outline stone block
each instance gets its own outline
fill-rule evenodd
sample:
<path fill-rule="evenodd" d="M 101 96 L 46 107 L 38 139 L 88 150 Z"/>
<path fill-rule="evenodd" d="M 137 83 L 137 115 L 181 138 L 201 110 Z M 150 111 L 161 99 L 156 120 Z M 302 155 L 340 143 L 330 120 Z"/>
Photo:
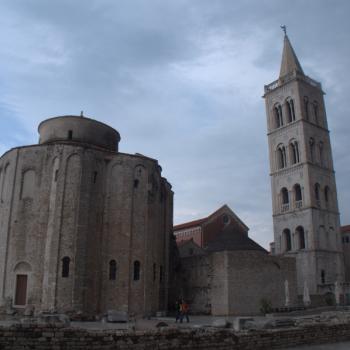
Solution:
<path fill-rule="evenodd" d="M 24 311 L 24 316 L 33 316 L 34 312 L 34 308 L 35 309 L 33 305 L 27 305 Z"/>
<path fill-rule="evenodd" d="M 250 317 L 238 317 L 234 319 L 233 327 L 235 331 L 239 331 L 246 328 L 246 323 L 249 321 L 253 321 L 254 319 Z"/>
<path fill-rule="evenodd" d="M 218 328 L 228 328 L 232 325 L 226 320 L 228 319 L 219 318 L 212 320 L 212 326 Z"/>
<path fill-rule="evenodd" d="M 47 324 L 45 323 L 54 324 L 61 324 L 70 325 L 70 320 L 68 316 L 64 314 L 42 314 L 38 316 L 37 321 L 38 323 L 42 323 Z"/>
<path fill-rule="evenodd" d="M 124 322 L 128 322 L 129 320 L 128 314 L 124 311 L 110 310 L 107 311 L 107 316 L 106 321 L 111 323 Z"/>

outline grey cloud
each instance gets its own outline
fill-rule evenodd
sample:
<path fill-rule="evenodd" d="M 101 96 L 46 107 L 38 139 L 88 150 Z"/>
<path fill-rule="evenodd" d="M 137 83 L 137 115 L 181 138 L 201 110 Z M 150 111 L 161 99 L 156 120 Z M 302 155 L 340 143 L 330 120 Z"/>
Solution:
<path fill-rule="evenodd" d="M 16 132 L 5 136 L 0 150 L 16 145 L 37 142 L 36 127 L 39 121 L 49 116 L 73 113 L 78 114 L 82 108 L 85 114 L 110 124 L 121 132 L 121 152 L 140 152 L 158 159 L 175 192 L 175 223 L 207 215 L 225 202 L 229 204 L 251 229 L 251 235 L 265 246 L 272 238 L 272 223 L 265 109 L 262 98 L 263 85 L 277 79 L 282 49 L 282 33 L 278 25 L 287 24 L 291 40 L 306 73 L 322 82 L 327 95 L 326 100 L 333 145 L 341 212 L 344 225 L 350 222 L 350 213 L 346 204 L 350 199 L 347 182 L 350 160 L 347 150 L 349 146 L 348 100 L 349 80 L 347 62 L 350 52 L 347 35 L 350 31 L 348 17 L 350 5 L 347 1 L 314 0 L 310 1 L 251 0 L 245 1 L 180 0 L 174 1 L 154 0 L 116 1 L 104 0 L 84 1 L 8 0 L 1 3 L 0 23 L 2 27 L 0 63 L 0 125 Z"/>

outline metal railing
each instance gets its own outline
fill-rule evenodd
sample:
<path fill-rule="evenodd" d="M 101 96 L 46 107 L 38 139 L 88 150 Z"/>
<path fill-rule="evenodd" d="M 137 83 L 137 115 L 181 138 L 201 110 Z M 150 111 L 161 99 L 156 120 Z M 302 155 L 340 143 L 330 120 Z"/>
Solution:
<path fill-rule="evenodd" d="M 284 203 L 286 204 L 282 204 L 281 211 L 284 212 L 289 211 L 290 207 L 289 203 Z"/>
<path fill-rule="evenodd" d="M 313 86 L 318 88 L 322 90 L 322 84 L 305 75 L 300 74 L 295 71 L 292 72 L 276 80 L 269 84 L 264 86 L 264 92 L 266 93 L 272 91 L 278 87 L 288 82 L 297 77 L 302 80 L 303 80 Z"/>
<path fill-rule="evenodd" d="M 299 208 L 298 209 L 302 207 L 303 205 L 303 201 L 301 200 L 297 201 L 295 201 L 295 208 Z"/>

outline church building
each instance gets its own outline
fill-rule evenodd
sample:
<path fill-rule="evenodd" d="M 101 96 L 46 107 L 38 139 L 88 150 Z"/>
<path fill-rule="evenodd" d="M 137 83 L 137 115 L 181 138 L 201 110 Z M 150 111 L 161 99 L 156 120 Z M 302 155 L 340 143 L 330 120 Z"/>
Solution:
<path fill-rule="evenodd" d="M 310 293 L 315 299 L 329 290 L 329 286 L 344 281 L 344 267 L 340 233 L 340 224 L 335 177 L 323 90 L 321 84 L 307 76 L 304 72 L 287 35 L 285 34 L 280 74 L 277 80 L 264 87 L 266 107 L 272 196 L 274 238 L 274 254 L 296 258 L 298 286 L 298 294 L 302 296 L 304 286 L 307 285 Z"/>
<path fill-rule="evenodd" d="M 75 314 L 94 315 L 104 313 L 108 310 L 118 310 L 133 314 L 147 315 L 167 308 L 169 249 L 172 232 L 173 196 L 171 186 L 161 174 L 162 170 L 157 161 L 139 154 L 134 155 L 118 152 L 120 136 L 116 130 L 98 121 L 78 116 L 62 116 L 43 121 L 39 126 L 40 144 L 13 148 L 0 157 L 0 306 L 11 307 L 18 311 L 31 307 L 35 312 L 54 311 Z"/>

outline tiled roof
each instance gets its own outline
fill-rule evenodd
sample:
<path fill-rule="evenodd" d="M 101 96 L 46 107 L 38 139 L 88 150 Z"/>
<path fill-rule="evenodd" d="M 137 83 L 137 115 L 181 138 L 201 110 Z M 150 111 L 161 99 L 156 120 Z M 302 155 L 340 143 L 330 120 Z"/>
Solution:
<path fill-rule="evenodd" d="M 174 226 L 173 229 L 174 231 L 178 231 L 187 228 L 198 226 L 207 220 L 207 218 L 204 218 L 196 220 L 181 224 Z"/>
<path fill-rule="evenodd" d="M 268 252 L 264 248 L 248 237 L 248 235 L 240 231 L 235 230 L 232 226 L 228 226 L 222 230 L 217 236 L 214 240 L 209 243 L 205 250 L 209 252 L 214 252 L 228 250 L 228 251 L 237 250 L 253 250 L 257 251 Z"/>
<path fill-rule="evenodd" d="M 341 234 L 342 233 L 350 232 L 350 225 L 347 225 L 340 227 Z"/>
<path fill-rule="evenodd" d="M 225 209 L 230 212 L 233 217 L 244 227 L 248 230 L 250 229 L 240 220 L 240 218 L 226 205 L 228 204 L 225 204 L 222 206 L 207 217 L 188 222 L 176 225 L 173 227 L 173 231 L 178 231 L 184 229 L 193 227 L 198 226 L 207 221 L 211 218 L 213 217 L 223 209 Z"/>

